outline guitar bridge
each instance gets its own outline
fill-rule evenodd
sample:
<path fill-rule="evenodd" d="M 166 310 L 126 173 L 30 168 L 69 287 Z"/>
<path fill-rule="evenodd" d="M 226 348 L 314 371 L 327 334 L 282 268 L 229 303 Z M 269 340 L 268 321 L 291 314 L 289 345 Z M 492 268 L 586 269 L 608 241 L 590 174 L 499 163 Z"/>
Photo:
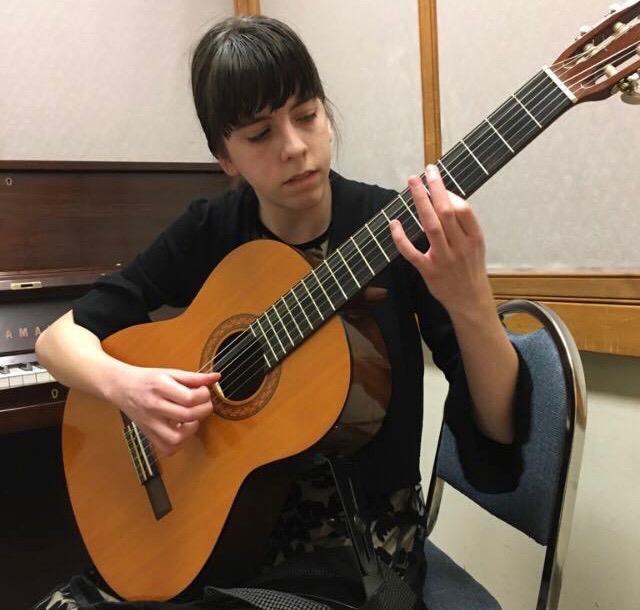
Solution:
<path fill-rule="evenodd" d="M 156 519 L 159 520 L 173 509 L 160 474 L 152 447 L 150 442 L 134 423 L 126 418 L 126 424 L 123 432 L 134 467 L 140 484 L 144 487 Z"/>

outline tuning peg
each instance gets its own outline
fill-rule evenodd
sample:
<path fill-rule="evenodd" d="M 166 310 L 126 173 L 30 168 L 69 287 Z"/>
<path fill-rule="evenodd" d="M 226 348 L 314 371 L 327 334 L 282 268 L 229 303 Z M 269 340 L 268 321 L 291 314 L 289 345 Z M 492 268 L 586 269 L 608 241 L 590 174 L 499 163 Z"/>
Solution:
<path fill-rule="evenodd" d="M 629 26 L 621 22 L 616 22 L 613 26 L 612 28 L 615 34 L 620 35 L 625 31 L 627 30 Z"/>
<path fill-rule="evenodd" d="M 578 35 L 576 36 L 574 40 L 578 40 L 587 34 L 592 30 L 592 26 L 585 25 L 580 28 L 579 31 Z"/>
<path fill-rule="evenodd" d="M 623 91 L 621 98 L 624 102 L 632 104 L 640 104 L 640 73 L 634 73 L 627 77 L 623 82 L 621 88 Z"/>

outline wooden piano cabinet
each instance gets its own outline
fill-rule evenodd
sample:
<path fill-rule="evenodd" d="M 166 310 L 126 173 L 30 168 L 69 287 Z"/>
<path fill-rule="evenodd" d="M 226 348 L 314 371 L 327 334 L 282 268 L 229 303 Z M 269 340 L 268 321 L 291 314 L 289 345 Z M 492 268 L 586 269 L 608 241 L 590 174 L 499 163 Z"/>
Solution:
<path fill-rule="evenodd" d="M 213 198 L 233 186 L 217 163 L 168 163 L 0 161 L 0 367 L 28 354 L 35 361 L 35 344 L 38 334 L 72 306 L 73 301 L 83 295 L 97 278 L 116 271 L 127 264 L 197 198 Z M 60 424 L 67 389 L 59 384 L 51 383 L 8 389 L 0 368 L 0 435 Z"/>

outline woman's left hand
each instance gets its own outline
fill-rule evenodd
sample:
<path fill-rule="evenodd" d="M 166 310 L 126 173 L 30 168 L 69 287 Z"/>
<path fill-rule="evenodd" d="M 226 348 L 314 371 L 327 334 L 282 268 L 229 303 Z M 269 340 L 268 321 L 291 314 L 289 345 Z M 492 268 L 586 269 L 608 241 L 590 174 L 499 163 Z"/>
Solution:
<path fill-rule="evenodd" d="M 471 303 L 491 299 L 491 289 L 486 270 L 484 237 L 480 226 L 469 204 L 455 194 L 447 191 L 436 167 L 430 164 L 425 171 L 428 190 L 418 176 L 409 177 L 409 185 L 422 227 L 430 243 L 429 249 L 424 253 L 417 249 L 407 237 L 399 220 L 394 220 L 390 222 L 391 233 L 398 250 L 420 272 L 430 291 L 452 315 L 468 308 Z"/>

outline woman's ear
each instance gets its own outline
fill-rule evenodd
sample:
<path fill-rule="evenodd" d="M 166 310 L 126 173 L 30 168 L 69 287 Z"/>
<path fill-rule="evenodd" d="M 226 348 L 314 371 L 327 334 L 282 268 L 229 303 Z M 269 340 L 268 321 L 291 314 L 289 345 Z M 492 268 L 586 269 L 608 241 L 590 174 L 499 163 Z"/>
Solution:
<path fill-rule="evenodd" d="M 238 177 L 240 173 L 235 166 L 231 160 L 227 157 L 223 156 L 218 156 L 217 160 L 219 164 L 227 175 L 233 178 Z"/>

